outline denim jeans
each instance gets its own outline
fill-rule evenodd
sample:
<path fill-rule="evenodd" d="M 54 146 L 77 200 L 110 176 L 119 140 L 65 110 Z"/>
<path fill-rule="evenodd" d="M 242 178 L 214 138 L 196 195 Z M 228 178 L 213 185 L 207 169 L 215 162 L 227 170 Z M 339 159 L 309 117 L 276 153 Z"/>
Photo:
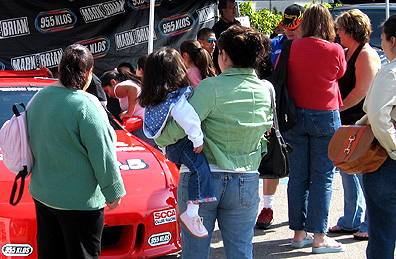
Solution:
<path fill-rule="evenodd" d="M 363 176 L 363 185 L 366 195 L 366 204 L 369 215 L 369 229 L 368 227 L 369 239 L 366 254 L 368 259 L 377 258 L 385 259 L 394 258 L 395 245 L 396 239 L 396 161 L 388 158 L 380 168 L 374 172 L 365 174 Z"/>
<path fill-rule="evenodd" d="M 363 183 L 362 185 L 363 176 L 362 174 L 358 175 L 351 175 L 344 172 L 340 171 L 340 174 L 342 178 L 342 182 L 344 194 L 344 215 L 338 219 L 337 225 L 341 228 L 345 230 L 359 230 L 359 227 L 361 232 L 368 232 L 368 214 L 366 210 L 365 214 L 364 223 L 362 219 L 364 208 L 364 201 L 365 203 L 364 194 L 362 189 Z"/>
<path fill-rule="evenodd" d="M 292 145 L 294 151 L 289 154 L 290 166 L 290 172 L 287 192 L 288 192 L 289 226 L 291 230 L 304 231 L 321 234 L 327 234 L 328 215 L 332 191 L 332 187 L 335 170 L 332 162 L 328 157 L 328 145 L 335 131 L 341 125 L 339 111 L 323 111 L 300 108 L 297 108 L 297 125 L 286 132 L 282 133 L 287 142 Z"/>
<path fill-rule="evenodd" d="M 193 143 L 186 137 L 182 138 L 174 144 L 166 146 L 166 155 L 170 161 L 176 164 L 184 164 L 190 171 L 191 175 L 189 179 L 188 196 L 188 203 L 196 204 L 204 202 L 211 202 L 216 200 L 214 190 L 212 179 L 212 174 L 209 167 L 206 157 L 203 152 L 197 153 L 193 152 Z"/>
<path fill-rule="evenodd" d="M 209 259 L 210 245 L 216 219 L 217 220 L 224 244 L 225 254 L 227 259 L 238 259 L 253 258 L 253 246 L 252 241 L 254 234 L 254 228 L 260 199 L 258 194 L 259 182 L 259 175 L 252 173 L 247 174 L 241 173 L 212 172 L 217 201 L 213 202 L 200 204 L 200 214 L 203 218 L 203 222 L 209 234 L 207 238 L 197 238 L 189 234 L 186 229 L 182 226 L 182 259 Z M 187 192 L 190 174 L 182 173 L 180 179 L 178 189 L 178 201 L 179 211 L 184 211 L 186 208 Z"/>

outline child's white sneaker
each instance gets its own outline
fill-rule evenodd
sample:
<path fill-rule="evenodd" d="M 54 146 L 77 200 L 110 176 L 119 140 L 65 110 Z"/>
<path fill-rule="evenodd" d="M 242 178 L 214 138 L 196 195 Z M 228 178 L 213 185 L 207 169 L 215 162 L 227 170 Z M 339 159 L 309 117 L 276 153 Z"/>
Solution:
<path fill-rule="evenodd" d="M 208 236 L 208 232 L 204 225 L 203 224 L 203 218 L 198 215 L 196 217 L 192 218 L 188 217 L 186 211 L 185 211 L 180 215 L 179 219 L 180 223 L 188 230 L 190 234 L 198 238 L 204 238 Z"/>

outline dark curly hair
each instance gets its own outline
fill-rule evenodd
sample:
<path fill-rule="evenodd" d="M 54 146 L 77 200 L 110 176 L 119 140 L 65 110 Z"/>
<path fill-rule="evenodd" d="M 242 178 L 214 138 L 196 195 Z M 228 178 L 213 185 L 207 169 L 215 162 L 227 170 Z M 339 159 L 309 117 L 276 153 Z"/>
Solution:
<path fill-rule="evenodd" d="M 265 54 L 265 45 L 264 47 L 265 38 L 264 40 L 265 35 L 257 30 L 239 25 L 233 25 L 221 34 L 219 39 L 218 44 L 219 51 L 226 51 L 233 63 L 234 67 L 247 68 L 257 68 L 260 61 Z"/>
<path fill-rule="evenodd" d="M 269 77 L 272 73 L 274 68 L 271 59 L 271 41 L 268 36 L 264 36 L 263 40 L 263 44 L 265 48 L 265 51 L 259 63 L 258 68 L 256 68 L 256 72 L 258 77 L 261 79 L 265 79 Z"/>
<path fill-rule="evenodd" d="M 156 106 L 166 100 L 168 94 L 172 92 L 190 85 L 190 82 L 187 76 L 187 70 L 184 65 L 183 60 L 178 51 L 169 47 L 163 47 L 157 50 L 156 50 L 149 55 L 146 62 L 143 77 L 142 90 L 139 98 L 139 102 L 142 107 L 151 106 Z"/>

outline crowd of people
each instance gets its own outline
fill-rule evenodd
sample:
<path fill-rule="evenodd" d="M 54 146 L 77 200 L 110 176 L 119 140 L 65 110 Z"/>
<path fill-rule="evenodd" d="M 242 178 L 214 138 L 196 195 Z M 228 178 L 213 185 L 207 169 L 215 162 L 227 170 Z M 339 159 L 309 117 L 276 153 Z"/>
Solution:
<path fill-rule="evenodd" d="M 285 40 L 293 40 L 287 63 L 287 91 L 296 103 L 297 124 L 281 134 L 294 150 L 290 155 L 290 172 L 287 190 L 289 227 L 292 231 L 290 243 L 292 248 L 312 247 L 312 253 L 332 253 L 345 251 L 347 246 L 327 236 L 327 232 L 352 234 L 356 240 L 368 240 L 367 258 L 393 258 L 396 238 L 396 158 L 395 99 L 396 67 L 396 15 L 392 15 L 383 25 L 382 47 L 390 63 L 382 67 L 379 56 L 368 43 L 372 30 L 369 18 L 357 8 L 343 13 L 334 20 L 327 8 L 317 3 L 307 8 L 294 4 L 285 9 L 283 18 L 276 29 L 281 35 L 272 39 L 254 29 L 242 26 L 237 20 L 235 0 L 220 0 L 218 6 L 221 18 L 213 27 L 201 29 L 196 38 L 183 41 L 178 49 L 163 47 L 139 58 L 136 68 L 126 61 L 97 78 L 93 73 L 93 58 L 89 50 L 80 45 L 69 46 L 63 54 L 59 68 L 59 81 L 36 95 L 28 111 L 30 141 L 37 165 L 33 169 L 30 191 L 36 204 L 38 231 L 38 251 L 40 258 L 51 258 L 63 251 L 86 258 L 98 258 L 100 251 L 100 235 L 103 230 L 104 206 L 115 210 L 125 192 L 115 157 L 114 134 L 104 113 L 104 105 L 124 124 L 137 117 L 143 119 L 143 127 L 131 133 L 164 152 L 168 159 L 179 166 L 181 175 L 178 187 L 179 220 L 182 226 L 182 258 L 209 258 L 211 238 L 217 221 L 222 237 L 227 258 L 253 258 L 253 244 L 254 228 L 269 229 L 273 221 L 274 201 L 279 179 L 264 179 L 263 193 L 260 199 L 258 170 L 262 157 L 267 151 L 266 133 L 274 126 L 271 99 L 272 85 L 267 79 L 275 68 Z M 371 124 L 375 136 L 390 156 L 376 172 L 360 175 L 353 175 L 341 172 L 344 195 L 344 213 L 335 226 L 328 227 L 328 217 L 334 177 L 336 169 L 327 154 L 330 140 L 340 125 Z M 68 138 L 57 139 L 58 145 L 43 147 L 40 142 L 63 130 Z M 53 177 L 47 177 L 49 170 L 65 181 L 53 192 Z M 80 142 L 69 132 L 73 132 L 85 140 Z M 70 161 L 76 163 L 58 165 L 59 161 Z M 43 109 L 57 113 L 43 115 Z M 94 169 L 88 161 L 97 161 Z M 82 172 L 86 173 L 72 178 L 76 172 Z M 340 44 L 334 42 L 337 34 L 340 39 Z M 88 94 L 84 90 L 96 95 L 99 100 Z M 82 152 L 93 148 L 96 152 Z M 98 134 L 87 134 L 94 129 Z M 63 159 L 58 159 L 56 154 L 62 154 Z M 261 199 L 263 210 L 259 211 Z"/>

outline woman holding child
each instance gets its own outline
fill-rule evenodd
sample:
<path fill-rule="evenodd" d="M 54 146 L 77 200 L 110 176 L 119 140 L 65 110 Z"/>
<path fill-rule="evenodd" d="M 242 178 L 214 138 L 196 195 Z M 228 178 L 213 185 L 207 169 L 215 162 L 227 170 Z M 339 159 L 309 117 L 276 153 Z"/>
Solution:
<path fill-rule="evenodd" d="M 227 258 L 252 258 L 254 228 L 259 205 L 258 186 L 259 175 L 257 170 L 261 160 L 262 154 L 266 152 L 266 142 L 263 137 L 265 132 L 272 127 L 272 116 L 269 83 L 258 78 L 255 72 L 260 57 L 265 51 L 263 44 L 264 35 L 250 28 L 235 25 L 222 33 L 218 42 L 219 54 L 219 64 L 223 74 L 205 79 L 200 82 L 189 101 L 199 116 L 205 139 L 203 150 L 207 158 L 212 174 L 214 189 L 217 201 L 200 204 L 199 213 L 208 232 L 208 238 L 197 238 L 189 235 L 184 227 L 182 228 L 183 258 L 209 258 L 210 244 L 216 219 L 222 234 Z M 161 147 L 174 143 L 185 136 L 184 132 L 176 122 L 171 120 L 164 129 L 160 137 L 156 141 Z M 186 202 L 188 198 L 188 187 L 189 174 L 182 173 L 179 184 L 178 193 L 179 211 L 183 212 L 186 208 Z M 181 172 L 186 169 L 182 167 Z"/>

